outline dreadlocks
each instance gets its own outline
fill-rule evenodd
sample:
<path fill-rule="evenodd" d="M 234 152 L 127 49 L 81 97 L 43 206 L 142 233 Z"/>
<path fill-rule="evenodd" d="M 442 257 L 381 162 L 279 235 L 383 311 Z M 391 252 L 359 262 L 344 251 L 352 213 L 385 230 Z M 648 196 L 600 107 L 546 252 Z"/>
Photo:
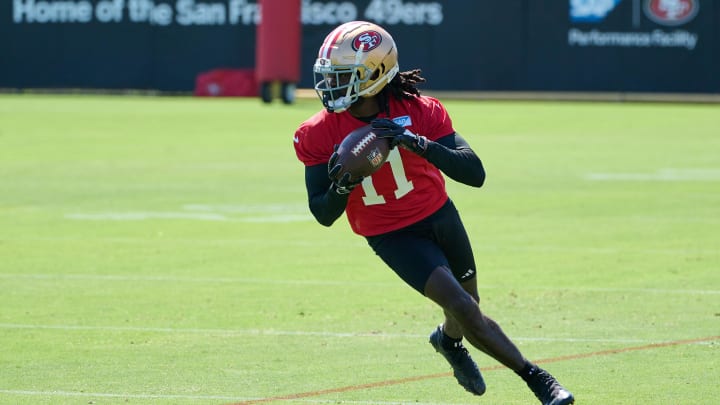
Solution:
<path fill-rule="evenodd" d="M 387 87 L 388 87 L 394 96 L 398 99 L 408 99 L 420 95 L 420 91 L 417 87 L 417 84 L 426 82 L 426 79 L 421 76 L 421 70 L 419 69 L 412 70 L 398 73 L 391 81 Z"/>
<path fill-rule="evenodd" d="M 392 96 L 399 100 L 412 98 L 420 95 L 420 91 L 417 87 L 418 84 L 426 82 L 425 78 L 421 76 L 421 69 L 414 69 L 409 71 L 400 72 L 389 82 L 378 96 L 378 101 L 382 110 L 389 114 L 389 97 Z"/>

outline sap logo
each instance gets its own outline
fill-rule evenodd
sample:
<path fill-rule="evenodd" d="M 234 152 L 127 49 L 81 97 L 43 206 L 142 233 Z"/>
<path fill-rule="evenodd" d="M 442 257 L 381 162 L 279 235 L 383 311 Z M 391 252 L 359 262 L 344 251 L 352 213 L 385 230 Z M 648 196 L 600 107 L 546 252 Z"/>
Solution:
<path fill-rule="evenodd" d="M 570 0 L 570 18 L 572 22 L 588 22 L 593 23 L 602 21 L 622 0 Z"/>
<path fill-rule="evenodd" d="M 412 126 L 411 116 L 400 116 L 402 117 L 397 117 L 392 119 L 392 121 L 401 126 L 404 127 Z"/>

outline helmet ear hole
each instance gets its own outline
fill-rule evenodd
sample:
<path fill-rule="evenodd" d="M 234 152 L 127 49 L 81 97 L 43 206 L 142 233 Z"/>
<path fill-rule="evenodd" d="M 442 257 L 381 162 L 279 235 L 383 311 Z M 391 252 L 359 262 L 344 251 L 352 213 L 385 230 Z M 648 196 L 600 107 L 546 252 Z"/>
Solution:
<path fill-rule="evenodd" d="M 370 79 L 370 80 L 374 80 L 378 79 L 381 73 L 381 69 L 376 69 L 373 73 Z"/>

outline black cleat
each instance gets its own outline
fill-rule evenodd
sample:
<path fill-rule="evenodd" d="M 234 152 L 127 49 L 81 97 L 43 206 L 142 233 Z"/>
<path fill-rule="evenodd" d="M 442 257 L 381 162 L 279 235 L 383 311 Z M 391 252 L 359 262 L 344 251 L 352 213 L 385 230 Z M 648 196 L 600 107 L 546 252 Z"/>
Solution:
<path fill-rule="evenodd" d="M 574 403 L 574 398 L 572 394 L 558 383 L 556 379 L 546 371 L 538 367 L 536 367 L 530 380 L 527 384 L 534 393 L 536 397 L 540 400 L 543 405 L 568 405 Z"/>
<path fill-rule="evenodd" d="M 453 373 L 459 384 L 469 392 L 479 396 L 485 393 L 486 387 L 484 381 L 476 364 L 470 356 L 467 350 L 459 341 L 454 348 L 447 349 L 441 344 L 443 335 L 442 329 L 440 326 L 429 336 L 429 341 L 436 351 L 444 356 L 453 369 Z"/>

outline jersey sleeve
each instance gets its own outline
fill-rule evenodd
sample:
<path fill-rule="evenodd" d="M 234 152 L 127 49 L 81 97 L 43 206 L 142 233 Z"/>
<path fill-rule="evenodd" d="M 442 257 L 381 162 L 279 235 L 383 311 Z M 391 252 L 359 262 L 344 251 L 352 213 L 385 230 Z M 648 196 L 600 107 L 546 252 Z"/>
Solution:
<path fill-rule="evenodd" d="M 293 142 L 297 158 L 306 166 L 312 166 L 327 163 L 333 151 L 333 144 L 329 137 L 325 136 L 321 129 L 317 126 L 312 125 L 310 122 L 305 122 L 297 129 L 294 135 Z"/>
<path fill-rule="evenodd" d="M 422 135 L 433 141 L 454 133 L 455 131 L 452 124 L 452 121 L 447 111 L 440 101 L 431 97 L 423 97 L 420 105 L 422 109 L 421 118 L 422 116 L 421 127 L 417 129 L 418 134 Z"/>

